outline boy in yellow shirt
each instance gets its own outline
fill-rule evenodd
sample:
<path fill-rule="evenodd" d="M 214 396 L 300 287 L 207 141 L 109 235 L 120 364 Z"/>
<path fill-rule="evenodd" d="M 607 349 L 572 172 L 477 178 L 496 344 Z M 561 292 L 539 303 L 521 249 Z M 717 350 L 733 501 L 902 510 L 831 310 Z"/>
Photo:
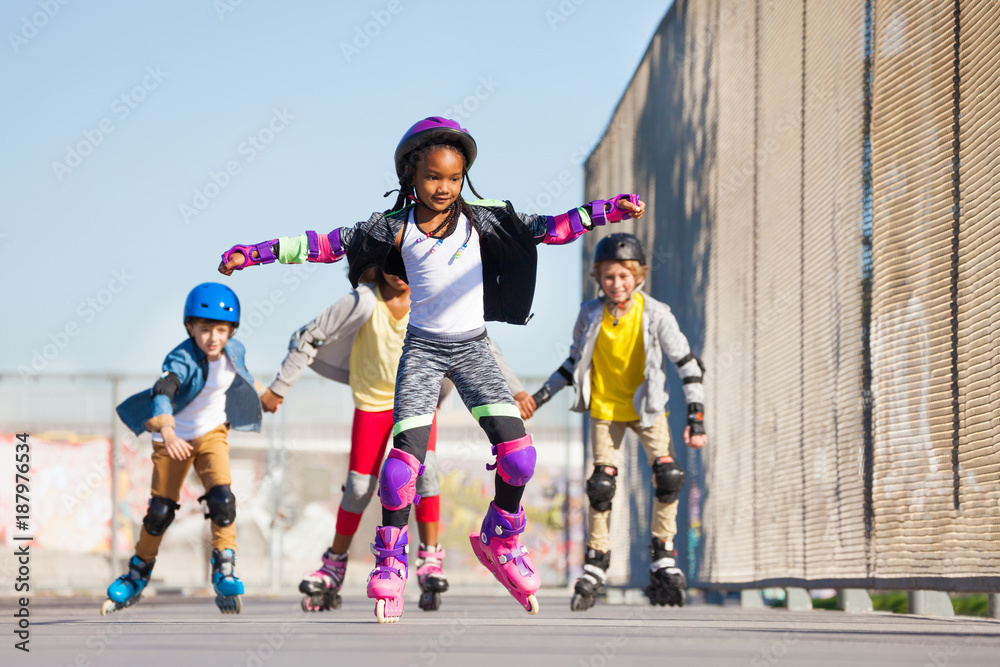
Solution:
<path fill-rule="evenodd" d="M 591 608 L 603 590 L 610 561 L 609 520 L 626 429 L 634 430 L 644 448 L 652 468 L 655 491 L 652 526 L 650 585 L 645 590 L 652 604 L 683 606 L 687 579 L 676 565 L 673 541 L 678 503 L 685 475 L 676 462 L 669 432 L 666 408 L 668 400 L 664 355 L 677 366 L 683 380 L 688 412 L 684 441 L 695 450 L 707 443 L 703 422 L 703 366 L 693 353 L 668 306 L 638 291 L 648 270 L 640 241 L 632 234 L 618 233 L 604 237 L 595 248 L 592 271 L 604 296 L 583 303 L 574 330 L 571 354 L 533 397 L 537 407 L 545 403 L 558 391 L 572 382 L 576 393 L 573 411 L 590 411 L 595 469 L 586 486 L 590 507 L 584 573 L 576 584 L 571 608 L 577 612 Z"/>

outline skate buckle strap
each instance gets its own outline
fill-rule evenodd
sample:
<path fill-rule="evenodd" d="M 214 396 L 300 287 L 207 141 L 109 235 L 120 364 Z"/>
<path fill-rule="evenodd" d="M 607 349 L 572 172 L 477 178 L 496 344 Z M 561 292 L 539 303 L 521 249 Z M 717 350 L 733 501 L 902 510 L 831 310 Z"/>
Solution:
<path fill-rule="evenodd" d="M 400 547 L 390 548 L 375 546 L 377 545 L 371 542 L 371 552 L 378 558 L 382 559 L 390 557 L 398 557 L 409 553 L 409 545 L 405 544 Z"/>
<path fill-rule="evenodd" d="M 405 578 L 401 570 L 393 567 L 379 565 L 374 568 L 369 577 L 369 580 L 373 578 L 386 578 L 393 574 L 401 578 Z"/>
<path fill-rule="evenodd" d="M 436 559 L 440 561 L 444 559 L 446 555 L 446 553 L 443 549 L 439 549 L 435 551 L 428 551 L 424 549 L 418 549 L 418 558 L 425 559 L 431 558 Z"/>
<path fill-rule="evenodd" d="M 498 563 L 502 565 L 513 560 L 517 566 L 521 575 L 526 577 L 530 576 L 531 572 L 526 566 L 523 561 L 524 556 L 528 555 L 528 549 L 524 546 L 520 546 L 505 554 L 498 554 Z"/>

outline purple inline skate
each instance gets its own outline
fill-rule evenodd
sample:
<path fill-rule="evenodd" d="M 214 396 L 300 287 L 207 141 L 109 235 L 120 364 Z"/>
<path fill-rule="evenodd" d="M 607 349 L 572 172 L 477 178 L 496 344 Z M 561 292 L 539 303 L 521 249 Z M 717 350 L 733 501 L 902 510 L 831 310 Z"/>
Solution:
<path fill-rule="evenodd" d="M 376 566 L 369 576 L 367 584 L 367 597 L 376 599 L 375 615 L 379 623 L 396 623 L 403 612 L 403 594 L 408 574 L 408 540 L 407 527 L 379 526 L 376 530 L 376 537 L 371 549 L 376 558 Z"/>

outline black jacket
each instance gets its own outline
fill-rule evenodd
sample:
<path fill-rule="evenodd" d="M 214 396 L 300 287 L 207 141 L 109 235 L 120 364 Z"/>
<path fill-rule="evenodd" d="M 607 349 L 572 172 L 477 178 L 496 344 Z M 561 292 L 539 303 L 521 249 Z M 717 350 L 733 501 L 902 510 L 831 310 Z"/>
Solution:
<path fill-rule="evenodd" d="M 468 203 L 474 214 L 472 222 L 479 234 L 483 272 L 485 320 L 524 325 L 530 318 L 536 277 L 537 261 L 536 246 L 546 235 L 548 216 L 519 214 L 514 211 L 509 201 L 480 200 Z M 349 278 L 353 287 L 358 288 L 360 275 L 373 266 L 407 281 L 402 255 L 395 245 L 396 236 L 409 217 L 412 206 L 388 214 L 374 213 L 369 220 L 341 229 L 340 237 L 349 265 Z"/>

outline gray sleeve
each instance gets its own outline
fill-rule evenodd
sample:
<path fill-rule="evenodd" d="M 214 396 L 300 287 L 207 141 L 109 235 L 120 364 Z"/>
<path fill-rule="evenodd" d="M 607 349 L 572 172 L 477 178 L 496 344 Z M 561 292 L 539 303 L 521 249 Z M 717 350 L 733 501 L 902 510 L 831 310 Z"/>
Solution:
<path fill-rule="evenodd" d="M 572 383 L 573 377 L 573 372 L 580 357 L 580 352 L 583 347 L 589 321 L 584 308 L 582 306 L 574 327 L 572 342 L 568 356 L 542 386 L 548 390 L 550 395 L 554 395 L 563 388 Z"/>
<path fill-rule="evenodd" d="M 657 331 L 661 346 L 668 359 L 677 365 L 679 374 L 684 384 L 683 388 L 687 403 L 704 403 L 704 389 L 702 384 L 704 368 L 700 360 L 692 353 L 688 340 L 681 331 L 675 318 L 668 308 L 658 318 Z"/>
<path fill-rule="evenodd" d="M 510 389 L 512 396 L 524 391 L 524 387 L 517 376 L 510 367 L 503 355 L 498 345 L 494 342 L 492 338 L 487 338 L 490 350 L 493 355 L 502 374 Z"/>
<path fill-rule="evenodd" d="M 290 389 L 298 380 L 307 366 L 311 365 L 317 354 L 319 348 L 329 336 L 335 333 L 351 316 L 360 303 L 360 297 L 357 291 L 353 291 L 326 309 L 316 318 L 293 333 L 289 340 L 288 352 L 275 379 L 270 386 L 271 391 L 280 396 L 285 397 Z"/>

